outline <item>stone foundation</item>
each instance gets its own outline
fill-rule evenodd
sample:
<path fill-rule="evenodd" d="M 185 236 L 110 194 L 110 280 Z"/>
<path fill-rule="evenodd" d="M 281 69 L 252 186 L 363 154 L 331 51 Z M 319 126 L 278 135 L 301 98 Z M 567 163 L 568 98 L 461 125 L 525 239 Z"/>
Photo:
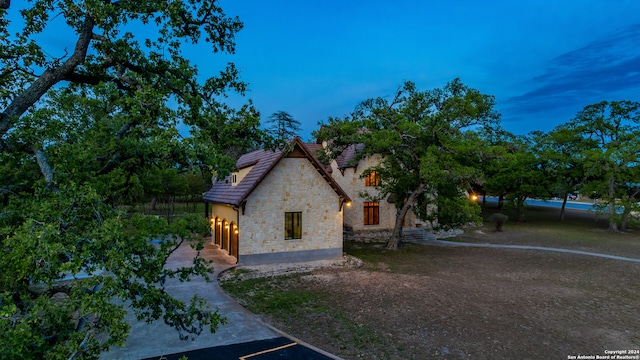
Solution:
<path fill-rule="evenodd" d="M 368 243 L 373 242 L 382 242 L 386 243 L 391 236 L 393 231 L 385 230 L 357 230 L 357 231 L 345 229 L 343 233 L 343 238 L 345 241 L 362 242 Z"/>
<path fill-rule="evenodd" d="M 260 254 L 240 255 L 239 265 L 246 266 L 265 265 L 269 264 L 288 263 L 305 262 L 323 260 L 333 260 L 341 258 L 343 254 L 343 250 L 341 246 L 340 248 L 297 251 L 285 252 L 279 252 Z"/>
<path fill-rule="evenodd" d="M 345 227 L 343 234 L 344 241 L 359 242 L 369 243 L 376 242 L 386 243 L 392 235 L 392 231 L 388 230 L 357 230 L 355 231 L 347 227 Z M 434 239 L 442 239 L 455 237 L 463 233 L 464 231 L 460 229 L 433 231 L 428 228 L 422 228 L 419 227 L 415 228 L 405 228 L 402 233 L 403 237 L 403 241 L 412 242 L 412 234 L 416 232 L 420 233 L 425 232 L 428 237 Z"/>

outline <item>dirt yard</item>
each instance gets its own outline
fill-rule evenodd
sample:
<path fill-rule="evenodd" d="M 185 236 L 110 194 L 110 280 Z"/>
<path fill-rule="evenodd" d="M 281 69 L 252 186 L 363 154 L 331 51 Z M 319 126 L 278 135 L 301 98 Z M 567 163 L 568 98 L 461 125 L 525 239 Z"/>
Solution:
<path fill-rule="evenodd" d="M 607 351 L 629 350 L 628 355 L 640 349 L 640 264 L 585 256 L 535 251 L 408 245 L 398 252 L 386 252 L 380 244 L 351 244 L 346 245 L 346 251 L 364 261 L 362 268 L 325 268 L 306 273 L 273 278 L 249 280 L 242 289 L 239 282 L 229 281 L 223 286 L 254 312 L 261 313 L 265 321 L 309 343 L 346 359 L 567 359 L 569 355 L 606 355 Z M 532 235 L 535 231 L 507 226 L 505 233 L 493 233 L 486 227 L 466 235 L 470 240 L 518 243 L 541 241 L 545 247 L 554 243 L 553 236 Z M 574 244 L 571 239 L 555 239 L 565 247 L 612 250 L 618 255 L 634 257 L 640 237 L 630 234 L 617 244 L 606 245 L 606 241 L 589 240 L 583 244 Z"/>

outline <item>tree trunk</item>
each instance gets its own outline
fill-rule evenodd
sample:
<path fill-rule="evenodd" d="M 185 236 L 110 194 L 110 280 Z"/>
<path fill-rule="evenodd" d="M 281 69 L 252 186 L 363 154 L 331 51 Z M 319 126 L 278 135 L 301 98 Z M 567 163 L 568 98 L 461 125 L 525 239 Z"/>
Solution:
<path fill-rule="evenodd" d="M 616 208 L 615 189 L 615 185 L 613 176 L 610 176 L 608 185 L 609 189 L 609 231 L 618 232 L 618 225 L 616 221 Z"/>
<path fill-rule="evenodd" d="M 405 217 L 409 210 L 412 206 L 414 202 L 416 197 L 426 188 L 426 184 L 420 183 L 420 185 L 413 191 L 404 204 L 397 215 L 395 224 L 393 232 L 391 238 L 388 240 L 386 248 L 390 250 L 398 250 L 401 240 L 401 231 L 403 222 Z"/>
<path fill-rule="evenodd" d="M 497 209 L 501 210 L 503 208 L 504 204 L 504 195 L 502 194 L 500 194 L 498 200 L 498 202 Z"/>
<path fill-rule="evenodd" d="M 565 192 L 564 195 L 563 202 L 561 206 L 560 216 L 560 220 L 563 221 L 565 220 L 565 209 L 568 197 L 568 192 Z"/>
<path fill-rule="evenodd" d="M 525 211 L 524 211 L 526 204 L 526 200 L 528 197 L 528 195 L 524 195 L 521 197 L 517 197 L 515 198 L 516 204 L 516 215 L 518 223 L 525 223 Z"/>
<path fill-rule="evenodd" d="M 625 210 L 623 214 L 622 219 L 620 226 L 620 231 L 625 231 L 627 230 L 627 226 L 630 220 L 630 209 L 627 208 L 629 207 L 625 207 Z"/>
<path fill-rule="evenodd" d="M 630 194 L 625 204 L 623 216 L 620 228 L 621 231 L 626 231 L 629 223 L 631 219 L 631 213 L 633 205 L 637 201 L 636 197 L 640 194 L 640 188 L 636 188 L 634 192 Z"/>

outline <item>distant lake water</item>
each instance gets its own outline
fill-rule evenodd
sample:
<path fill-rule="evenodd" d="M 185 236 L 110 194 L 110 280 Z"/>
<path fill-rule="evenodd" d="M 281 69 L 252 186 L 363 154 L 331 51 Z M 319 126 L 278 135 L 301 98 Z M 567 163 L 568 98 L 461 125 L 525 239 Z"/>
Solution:
<path fill-rule="evenodd" d="M 558 208 L 561 208 L 562 204 L 562 200 L 544 200 L 532 199 L 525 200 L 526 205 L 539 206 Z M 590 211 L 588 210 L 595 211 L 594 205 L 589 203 L 576 202 L 572 201 L 567 201 L 565 208 L 568 209 Z M 485 200 L 489 203 L 498 203 L 498 197 L 491 197 L 487 196 Z M 483 201 L 481 197 L 479 201 Z"/>

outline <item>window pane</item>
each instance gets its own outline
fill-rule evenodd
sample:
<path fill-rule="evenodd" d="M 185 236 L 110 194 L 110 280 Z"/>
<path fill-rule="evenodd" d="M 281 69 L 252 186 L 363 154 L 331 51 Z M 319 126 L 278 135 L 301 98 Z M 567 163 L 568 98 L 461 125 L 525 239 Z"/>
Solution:
<path fill-rule="evenodd" d="M 294 213 L 293 231 L 294 237 L 294 238 L 299 239 L 301 238 L 301 213 Z"/>
<path fill-rule="evenodd" d="M 293 235 L 293 213 L 285 213 L 285 239 L 291 239 Z"/>
<path fill-rule="evenodd" d="M 375 203 L 375 204 L 372 210 L 373 210 L 373 219 L 372 224 L 379 224 L 379 207 L 377 203 Z"/>
<path fill-rule="evenodd" d="M 301 212 L 285 212 L 285 239 L 301 239 L 301 233 L 302 235 L 301 226 Z"/>
<path fill-rule="evenodd" d="M 365 178 L 365 186 L 379 186 L 380 180 L 380 174 L 375 171 L 372 171 L 366 175 Z"/>
<path fill-rule="evenodd" d="M 379 202 L 364 202 L 363 214 L 364 220 L 364 225 L 375 225 L 379 224 Z"/>

